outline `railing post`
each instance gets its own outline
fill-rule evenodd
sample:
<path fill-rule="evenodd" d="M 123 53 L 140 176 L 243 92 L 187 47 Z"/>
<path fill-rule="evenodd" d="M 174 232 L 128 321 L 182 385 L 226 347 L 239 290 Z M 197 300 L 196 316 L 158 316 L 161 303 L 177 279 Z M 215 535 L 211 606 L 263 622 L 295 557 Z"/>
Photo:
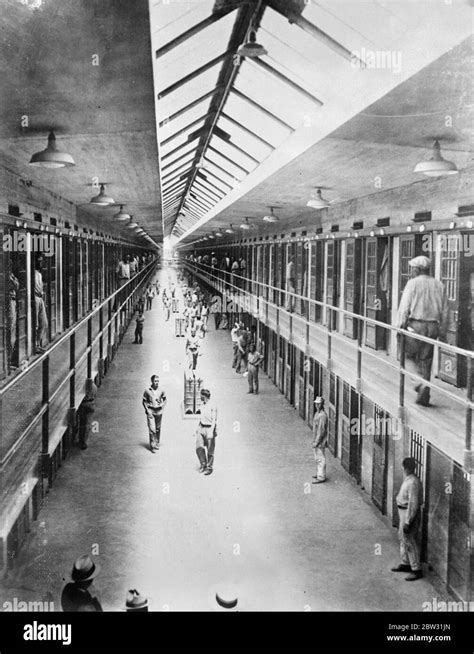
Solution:
<path fill-rule="evenodd" d="M 470 475 L 472 471 L 472 410 L 470 406 L 466 406 L 465 444 L 464 467 Z M 468 403 L 472 401 L 473 371 L 472 358 L 467 356 L 467 369 L 466 394 Z"/>
<path fill-rule="evenodd" d="M 52 482 L 50 467 L 48 462 L 49 438 L 49 356 L 44 358 L 42 365 L 42 402 L 43 408 L 46 404 L 46 409 L 43 413 L 42 418 L 42 448 L 41 452 L 42 462 L 42 476 L 48 478 L 48 484 L 51 488 Z"/>
<path fill-rule="evenodd" d="M 328 322 L 327 323 L 327 366 L 330 371 L 332 368 L 332 338 L 331 334 L 332 330 L 332 308 L 328 306 L 327 309 Z"/>
<path fill-rule="evenodd" d="M 88 318 L 87 327 L 87 345 L 88 349 L 87 362 L 87 378 L 91 378 L 92 374 L 92 316 Z"/>
<path fill-rule="evenodd" d="M 357 370 L 356 374 L 357 378 L 357 392 L 361 393 L 362 389 L 362 348 L 363 326 L 364 324 L 362 320 L 356 319 L 357 331 Z"/>
<path fill-rule="evenodd" d="M 400 372 L 399 395 L 399 406 L 404 408 L 405 383 L 405 335 L 400 333 Z"/>

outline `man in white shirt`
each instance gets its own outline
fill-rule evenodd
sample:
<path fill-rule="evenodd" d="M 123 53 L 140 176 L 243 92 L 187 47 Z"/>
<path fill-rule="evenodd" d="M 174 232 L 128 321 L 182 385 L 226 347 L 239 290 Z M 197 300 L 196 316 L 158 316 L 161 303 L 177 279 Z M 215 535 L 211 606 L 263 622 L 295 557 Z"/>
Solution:
<path fill-rule="evenodd" d="M 238 346 L 240 331 L 240 325 L 237 321 L 231 331 L 231 338 L 233 351 L 232 366 L 235 369 L 237 365 L 239 347 Z"/>
<path fill-rule="evenodd" d="M 446 340 L 446 335 L 448 309 L 445 289 L 442 283 L 429 275 L 431 263 L 426 256 L 419 256 L 409 261 L 413 276 L 405 286 L 398 310 L 397 327 L 434 339 Z M 430 381 L 434 347 L 433 345 L 411 338 L 405 338 L 406 369 L 411 372 L 415 372 L 424 379 Z M 425 406 L 430 406 L 430 387 L 417 381 L 415 388 L 417 395 L 416 403 Z"/>
<path fill-rule="evenodd" d="M 142 402 L 145 410 L 149 432 L 150 448 L 151 452 L 154 453 L 159 450 L 160 444 L 161 427 L 163 411 L 167 401 L 165 392 L 159 388 L 159 375 L 152 375 L 151 380 L 151 386 L 144 391 Z"/>
<path fill-rule="evenodd" d="M 395 572 L 411 572 L 405 579 L 409 581 L 414 581 L 423 577 L 420 560 L 419 548 L 417 537 L 421 521 L 421 508 L 423 501 L 423 492 L 422 483 L 415 473 L 416 463 L 413 458 L 409 457 L 404 459 L 402 463 L 404 474 L 404 479 L 396 499 L 399 516 L 399 533 L 401 564 L 391 569 Z"/>
<path fill-rule="evenodd" d="M 199 354 L 200 343 L 200 339 L 197 335 L 194 327 L 192 327 L 186 343 L 186 352 L 188 356 L 189 364 L 189 369 L 196 370 L 197 362 Z"/>
<path fill-rule="evenodd" d="M 201 399 L 200 416 L 200 421 L 195 433 L 196 437 L 196 451 L 200 464 L 199 472 L 209 475 L 212 473 L 213 469 L 215 445 L 215 440 L 217 436 L 217 410 L 214 404 L 210 402 L 211 395 L 209 390 L 205 389 L 201 389 L 200 394 Z"/>

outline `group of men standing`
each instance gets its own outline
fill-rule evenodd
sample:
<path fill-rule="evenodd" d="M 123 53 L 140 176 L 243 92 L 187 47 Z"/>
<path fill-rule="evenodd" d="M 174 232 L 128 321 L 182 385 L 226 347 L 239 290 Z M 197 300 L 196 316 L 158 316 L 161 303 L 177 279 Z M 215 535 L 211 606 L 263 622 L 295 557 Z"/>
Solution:
<path fill-rule="evenodd" d="M 248 330 L 243 322 L 236 321 L 231 331 L 231 339 L 233 351 L 232 356 L 232 367 L 237 374 L 242 374 L 247 377 L 249 386 L 248 394 L 259 394 L 259 369 L 264 359 L 263 355 L 257 350 L 256 344 L 255 331 Z"/>

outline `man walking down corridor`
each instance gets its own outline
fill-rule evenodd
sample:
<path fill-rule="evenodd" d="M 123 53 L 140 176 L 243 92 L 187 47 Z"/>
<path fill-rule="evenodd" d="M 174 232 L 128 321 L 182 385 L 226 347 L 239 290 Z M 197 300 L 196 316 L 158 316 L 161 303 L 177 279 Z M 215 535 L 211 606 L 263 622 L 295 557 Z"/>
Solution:
<path fill-rule="evenodd" d="M 447 302 L 445 290 L 443 284 L 428 274 L 432 262 L 425 256 L 418 256 L 408 262 L 414 274 L 405 286 L 398 310 L 397 327 L 429 338 L 445 340 L 447 324 Z M 405 338 L 406 370 L 415 372 L 425 380 L 430 381 L 434 346 L 413 338 Z M 415 388 L 417 395 L 416 403 L 425 406 L 429 406 L 430 400 L 430 387 L 417 380 Z"/>
<path fill-rule="evenodd" d="M 205 389 L 201 389 L 200 393 L 201 399 L 201 410 L 200 421 L 196 430 L 196 452 L 201 465 L 199 471 L 209 476 L 213 470 L 215 445 L 215 441 L 217 434 L 217 410 L 214 404 L 210 402 L 211 395 L 209 390 Z"/>
<path fill-rule="evenodd" d="M 150 449 L 153 454 L 159 450 L 160 445 L 161 427 L 163 411 L 167 401 L 165 392 L 159 388 L 159 376 L 154 374 L 151 378 L 151 384 L 149 388 L 145 389 L 143 396 L 143 404 L 146 414 L 149 433 Z"/>

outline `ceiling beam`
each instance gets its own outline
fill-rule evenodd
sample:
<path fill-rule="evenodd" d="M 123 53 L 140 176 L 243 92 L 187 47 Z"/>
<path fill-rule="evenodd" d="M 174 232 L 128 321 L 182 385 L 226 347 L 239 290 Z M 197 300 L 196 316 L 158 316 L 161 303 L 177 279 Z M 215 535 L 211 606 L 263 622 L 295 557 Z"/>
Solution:
<path fill-rule="evenodd" d="M 234 87 L 231 91 L 233 93 L 238 97 L 245 101 L 259 110 L 266 115 L 274 120 L 287 129 L 292 132 L 296 130 L 293 127 L 277 116 L 243 93 Z"/>
<path fill-rule="evenodd" d="M 350 61 L 353 59 L 353 53 L 318 27 L 301 15 L 293 15 L 289 18 L 289 22 L 297 25 L 312 36 L 316 38 L 343 58 Z"/>
<path fill-rule="evenodd" d="M 258 165 L 260 161 L 248 153 L 248 152 L 231 141 L 230 140 L 222 139 L 226 143 L 245 156 L 254 162 Z M 220 138 L 221 138 L 218 134 L 216 135 Z"/>
<path fill-rule="evenodd" d="M 159 58 L 200 32 L 217 21 L 224 16 L 231 12 L 233 8 L 228 9 L 224 8 L 220 13 L 213 13 L 203 20 L 196 24 L 161 47 L 155 52 L 155 57 Z"/>
<path fill-rule="evenodd" d="M 233 56 L 245 38 L 252 23 L 257 29 L 265 8 L 265 3 L 257 4 L 244 2 L 239 7 L 228 44 L 227 49 L 228 56 L 223 65 L 219 74 L 216 92 L 211 100 L 209 117 L 205 120 L 204 130 L 197 148 L 194 163 L 194 169 L 191 174 L 181 202 L 181 208 L 187 191 L 193 186 L 197 170 L 197 165 L 208 147 L 221 112 L 227 100 L 228 96 L 239 70 L 240 59 Z"/>
<path fill-rule="evenodd" d="M 227 182 L 221 179 L 221 178 L 206 167 L 204 171 L 205 176 L 209 175 L 211 176 L 230 189 L 233 189 L 233 186 Z"/>
<path fill-rule="evenodd" d="M 319 106 L 323 106 L 324 103 L 315 96 L 299 85 L 270 65 L 266 62 L 257 57 L 252 60 L 253 63 L 260 66 L 264 70 L 290 86 L 295 90 L 303 95 Z"/>
<path fill-rule="evenodd" d="M 233 160 L 222 153 L 217 149 L 210 145 L 209 146 L 208 150 L 212 151 L 217 154 L 230 163 L 234 166 L 241 170 L 247 175 L 250 171 L 233 161 Z"/>
<path fill-rule="evenodd" d="M 230 53 L 227 51 L 204 64 L 190 73 L 169 86 L 158 94 L 158 100 L 162 99 L 182 86 L 213 67 L 230 56 Z"/>
<path fill-rule="evenodd" d="M 160 143 L 160 148 L 167 144 L 171 141 L 192 128 L 195 125 L 206 118 L 206 114 L 205 114 L 196 119 L 179 130 L 171 135 Z"/>
<path fill-rule="evenodd" d="M 199 104 L 215 93 L 218 86 L 212 89 L 193 101 L 189 103 L 179 110 L 169 116 L 165 118 L 159 123 L 159 127 L 162 127 L 181 115 L 185 113 Z"/>
<path fill-rule="evenodd" d="M 276 148 L 274 146 L 259 135 L 254 132 L 236 120 L 232 118 L 227 114 L 225 112 L 221 112 L 221 117 L 224 118 L 251 136 L 258 140 L 265 145 L 273 150 Z"/>
<path fill-rule="evenodd" d="M 203 161 L 205 161 L 215 167 L 222 172 L 229 176 L 232 180 L 236 180 L 237 178 L 228 171 L 210 159 L 206 157 L 203 157 Z"/>

